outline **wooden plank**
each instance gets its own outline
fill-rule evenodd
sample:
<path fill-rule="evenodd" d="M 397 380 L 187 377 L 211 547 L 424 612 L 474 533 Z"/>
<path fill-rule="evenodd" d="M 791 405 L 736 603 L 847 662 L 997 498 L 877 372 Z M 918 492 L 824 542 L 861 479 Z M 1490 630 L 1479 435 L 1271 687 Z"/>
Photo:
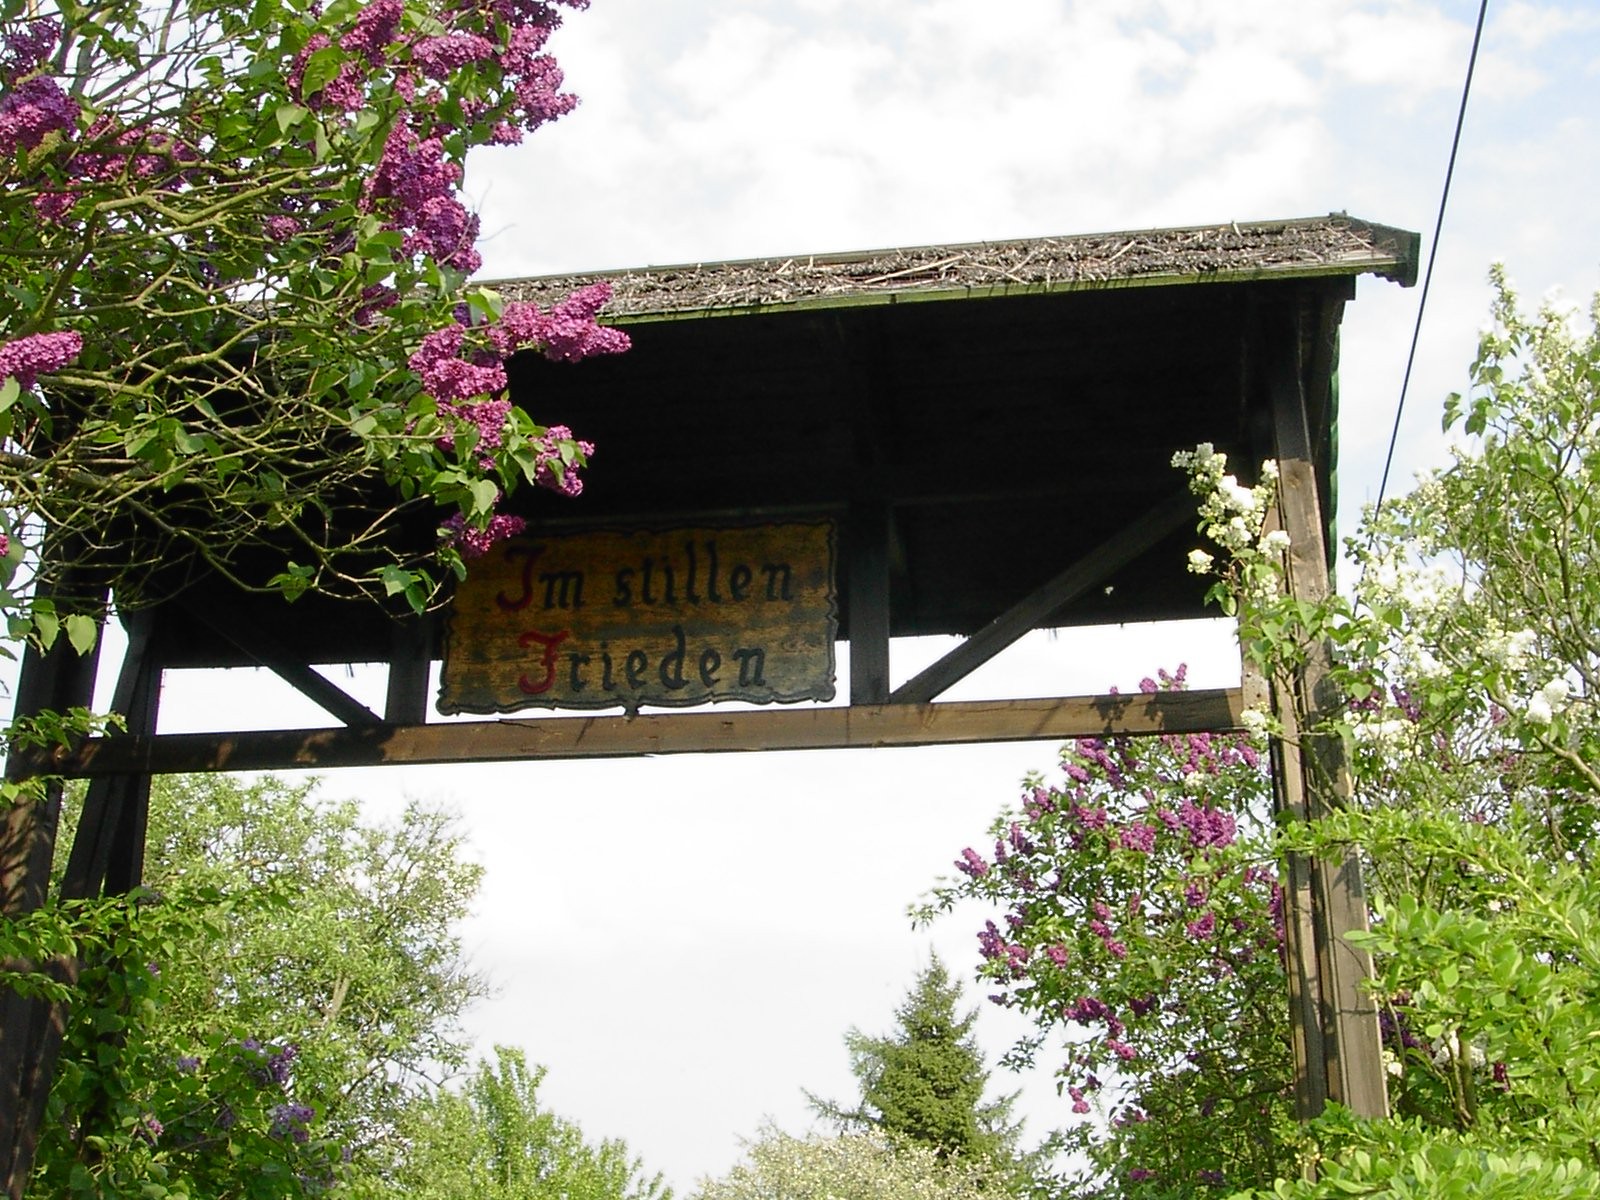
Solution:
<path fill-rule="evenodd" d="M 406 618 L 393 624 L 384 716 L 388 724 L 420 724 L 426 721 L 431 661 L 431 622 L 425 618 Z"/>
<path fill-rule="evenodd" d="M 1238 730 L 1242 703 L 1238 688 L 1182 692 L 953 703 L 621 716 L 514 719 L 392 727 L 376 730 L 346 728 L 98 738 L 48 761 L 35 761 L 34 768 L 80 777 L 144 770 L 157 774 L 203 771 L 323 768 L 343 766 L 626 757 L 646 754 L 705 753 L 786 749 L 862 748 L 1024 740 L 1056 740 L 1084 736 Z"/>
<path fill-rule="evenodd" d="M 1352 853 L 1336 861 L 1312 861 L 1308 883 L 1317 962 L 1303 961 L 1295 968 L 1320 979 L 1327 1098 L 1342 1103 L 1359 1116 L 1381 1118 L 1389 1113 L 1375 1001 L 1365 985 L 1372 973 L 1370 957 L 1345 940 L 1345 934 L 1367 930 L 1368 917 L 1358 860 Z M 1297 324 L 1269 331 L 1268 383 L 1279 469 L 1278 508 L 1283 530 L 1290 535 L 1287 581 L 1291 596 L 1316 602 L 1330 594 L 1329 562 L 1308 424 Z M 1308 735 L 1300 740 L 1301 753 L 1283 755 L 1285 772 L 1296 772 L 1303 788 L 1304 816 L 1312 819 L 1347 801 L 1351 788 L 1342 745 L 1336 736 Z M 1332 680 L 1330 647 L 1323 642 L 1307 648 L 1307 660 L 1294 679 L 1276 681 L 1300 728 L 1309 728 L 1339 710 L 1342 701 Z M 1308 947 L 1296 947 L 1303 957 Z"/>
<path fill-rule="evenodd" d="M 1078 560 L 892 693 L 890 703 L 927 703 L 1043 622 L 1065 604 L 1097 586 L 1196 517 L 1196 499 L 1185 489 L 1162 503 Z"/>
<path fill-rule="evenodd" d="M 847 529 L 849 561 L 848 594 L 848 617 L 850 656 L 850 702 L 857 707 L 887 703 L 890 693 L 890 591 L 889 542 L 892 518 L 886 501 L 865 501 L 852 508 Z"/>
<path fill-rule="evenodd" d="M 480 559 L 455 591 L 448 614 L 439 708 L 442 713 L 495 714 L 534 708 L 692 707 L 724 699 L 773 704 L 832 699 L 835 689 L 837 530 L 831 518 L 802 521 L 727 522 L 694 527 L 601 528 L 578 533 L 527 535 L 502 543 Z"/>
<path fill-rule="evenodd" d="M 182 612 L 207 626 L 252 660 L 271 670 L 334 717 L 354 728 L 381 728 L 385 725 L 381 718 L 305 663 L 298 660 L 294 653 L 279 645 L 258 627 L 247 631 L 237 622 L 220 620 L 213 614 L 197 606 L 183 605 Z"/>
<path fill-rule="evenodd" d="M 84 899 L 106 894 L 126 894 L 141 882 L 150 791 L 150 775 L 142 773 L 98 777 L 90 782 L 85 793 L 79 823 L 59 889 L 63 899 Z M 138 610 L 128 621 L 128 643 L 111 708 L 124 717 L 124 732 L 113 736 L 152 735 L 156 732 L 162 668 L 153 651 L 153 611 Z"/>

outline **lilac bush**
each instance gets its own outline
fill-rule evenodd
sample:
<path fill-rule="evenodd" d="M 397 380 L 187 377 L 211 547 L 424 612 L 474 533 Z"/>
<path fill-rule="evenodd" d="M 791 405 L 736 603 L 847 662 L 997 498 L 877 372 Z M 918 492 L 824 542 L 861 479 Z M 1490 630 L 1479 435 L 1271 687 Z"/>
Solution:
<path fill-rule="evenodd" d="M 296 1200 L 330 1193 L 345 1175 L 346 1147 L 327 1136 L 315 1106 L 297 1098 L 298 1047 L 216 1028 L 201 1035 L 185 1029 L 182 1052 L 173 1053 L 172 1031 L 154 1018 L 169 1001 L 170 982 L 150 954 L 178 953 L 173 974 L 184 975 L 183 946 L 214 935 L 230 916 L 219 910 L 216 897 L 142 894 L 83 906 L 70 935 L 82 967 L 75 991 L 79 1007 L 68 1024 L 61 1068 L 50 1094 L 29 1194 L 96 1197 L 153 1196 L 238 1197 L 242 1200 Z"/>
<path fill-rule="evenodd" d="M 575 107 L 547 43 L 578 0 L 275 0 L 244 6 L 189 0 L 155 10 L 116 0 L 56 8 L 5 0 L 0 5 L 0 264 L 8 289 L 0 321 L 0 532 L 10 548 L 0 580 L 12 634 L 52 641 L 57 627 L 10 578 L 22 561 L 49 577 L 63 562 L 40 562 L 41 538 L 104 565 L 123 604 L 149 597 L 154 570 L 175 556 L 194 557 L 246 588 L 401 597 L 423 609 L 466 554 L 519 529 L 520 516 L 503 510 L 519 485 L 574 495 L 593 445 L 508 403 L 503 359 L 527 349 L 566 363 L 627 348 L 626 334 L 596 324 L 609 290 L 597 284 L 550 308 L 510 303 L 467 279 L 481 265 L 478 220 L 461 198 L 467 155 L 474 147 L 514 143 Z M 440 527 L 438 545 L 416 536 L 419 520 Z"/>
<path fill-rule="evenodd" d="M 1247 737 L 1196 734 L 1078 740 L 1063 747 L 1058 776 L 1030 780 L 1018 808 L 1001 815 L 991 830 L 992 847 L 967 847 L 954 863 L 959 876 L 935 891 L 923 915 L 977 900 L 999 911 L 978 932 L 981 977 L 992 985 L 991 1001 L 1030 1015 L 1039 1033 L 1012 1051 L 1011 1066 L 1049 1055 L 1074 1122 L 1062 1137 L 1065 1146 L 1085 1153 L 1092 1166 L 1085 1180 L 1133 1195 L 1200 1194 L 1270 1177 L 1286 1158 L 1277 1134 L 1292 1110 L 1280 895 L 1265 820 L 1271 797 L 1260 747 Z M 1183 687 L 1184 669 L 1142 683 L 1145 691 Z"/>

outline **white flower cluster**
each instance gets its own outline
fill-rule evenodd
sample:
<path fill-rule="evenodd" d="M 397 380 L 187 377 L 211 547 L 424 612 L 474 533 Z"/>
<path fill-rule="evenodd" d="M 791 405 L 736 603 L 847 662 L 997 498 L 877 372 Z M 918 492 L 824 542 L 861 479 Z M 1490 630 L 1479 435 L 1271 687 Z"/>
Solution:
<path fill-rule="evenodd" d="M 1227 457 L 1210 443 L 1199 443 L 1193 451 L 1179 451 L 1173 455 L 1172 465 L 1189 473 L 1191 490 L 1202 497 L 1200 514 L 1205 524 L 1204 534 L 1219 546 L 1235 554 L 1254 547 L 1276 553 L 1287 547 L 1287 537 L 1277 530 L 1258 541 L 1264 519 L 1274 500 L 1278 471 L 1276 463 L 1269 460 L 1262 464 L 1259 484 L 1252 489 L 1241 485 L 1235 475 L 1227 473 Z M 1189 555 L 1190 570 L 1203 573 L 1211 568 L 1210 556 L 1198 551 Z"/>
<path fill-rule="evenodd" d="M 1358 741 L 1375 749 L 1387 752 L 1398 752 L 1410 745 L 1414 735 L 1414 726 L 1408 721 L 1396 718 L 1384 719 L 1375 714 L 1358 714 L 1349 716 L 1349 726 Z"/>
<path fill-rule="evenodd" d="M 1528 721 L 1538 724 L 1549 724 L 1557 713 L 1565 709 L 1570 690 L 1568 682 L 1562 678 L 1556 678 L 1551 680 L 1529 697 L 1524 707 L 1524 715 Z"/>
<path fill-rule="evenodd" d="M 1441 629 L 1449 622 L 1460 623 L 1462 610 L 1471 600 L 1471 589 L 1467 580 L 1453 576 L 1445 567 L 1427 560 L 1426 547 L 1409 540 L 1388 545 L 1364 560 L 1362 572 L 1355 585 L 1356 602 L 1370 614 L 1398 609 L 1404 616 L 1400 626 L 1391 632 L 1386 654 L 1395 677 L 1414 681 L 1439 678 L 1449 669 L 1436 654 Z"/>
<path fill-rule="evenodd" d="M 1408 543 L 1402 546 L 1390 546 L 1382 553 L 1367 561 L 1357 588 L 1358 597 L 1370 607 L 1377 608 L 1397 603 L 1416 617 L 1430 617 L 1458 607 L 1467 594 L 1464 585 L 1453 578 L 1441 565 L 1422 562 L 1424 548 Z"/>
<path fill-rule="evenodd" d="M 1537 636 L 1533 631 L 1525 629 L 1508 633 L 1498 630 L 1488 633 L 1483 642 L 1483 652 L 1489 660 L 1512 671 L 1523 671 L 1528 665 L 1530 653 L 1536 648 Z"/>
<path fill-rule="evenodd" d="M 1267 713 L 1261 709 L 1252 707 L 1246 709 L 1241 713 L 1240 722 L 1248 734 L 1254 738 L 1260 738 L 1266 734 L 1269 724 L 1269 718 Z"/>

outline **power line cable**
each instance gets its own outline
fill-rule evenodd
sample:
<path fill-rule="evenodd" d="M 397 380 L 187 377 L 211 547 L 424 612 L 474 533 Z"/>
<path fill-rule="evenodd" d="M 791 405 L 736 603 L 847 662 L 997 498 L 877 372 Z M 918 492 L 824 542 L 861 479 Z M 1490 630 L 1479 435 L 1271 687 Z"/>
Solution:
<path fill-rule="evenodd" d="M 1412 373 L 1450 190 L 1474 71 L 1485 22 L 1488 0 L 1481 0 L 1473 41 L 1465 78 L 1431 246 L 1400 394 L 1375 507 L 1380 507 L 1384 497 L 1398 438 L 1402 416 Z"/>

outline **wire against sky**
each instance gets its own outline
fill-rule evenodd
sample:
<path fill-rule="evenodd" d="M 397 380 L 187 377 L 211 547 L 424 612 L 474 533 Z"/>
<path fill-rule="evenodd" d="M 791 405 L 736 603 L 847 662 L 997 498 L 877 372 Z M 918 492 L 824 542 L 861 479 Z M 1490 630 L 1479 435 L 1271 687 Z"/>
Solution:
<path fill-rule="evenodd" d="M 1411 377 L 1435 263 L 1469 96 L 1487 11 L 1488 0 L 1481 1 L 1466 73 L 1431 246 L 1399 398 L 1375 507 L 1380 507 L 1384 496 L 1398 438 L 1403 411 Z"/>

